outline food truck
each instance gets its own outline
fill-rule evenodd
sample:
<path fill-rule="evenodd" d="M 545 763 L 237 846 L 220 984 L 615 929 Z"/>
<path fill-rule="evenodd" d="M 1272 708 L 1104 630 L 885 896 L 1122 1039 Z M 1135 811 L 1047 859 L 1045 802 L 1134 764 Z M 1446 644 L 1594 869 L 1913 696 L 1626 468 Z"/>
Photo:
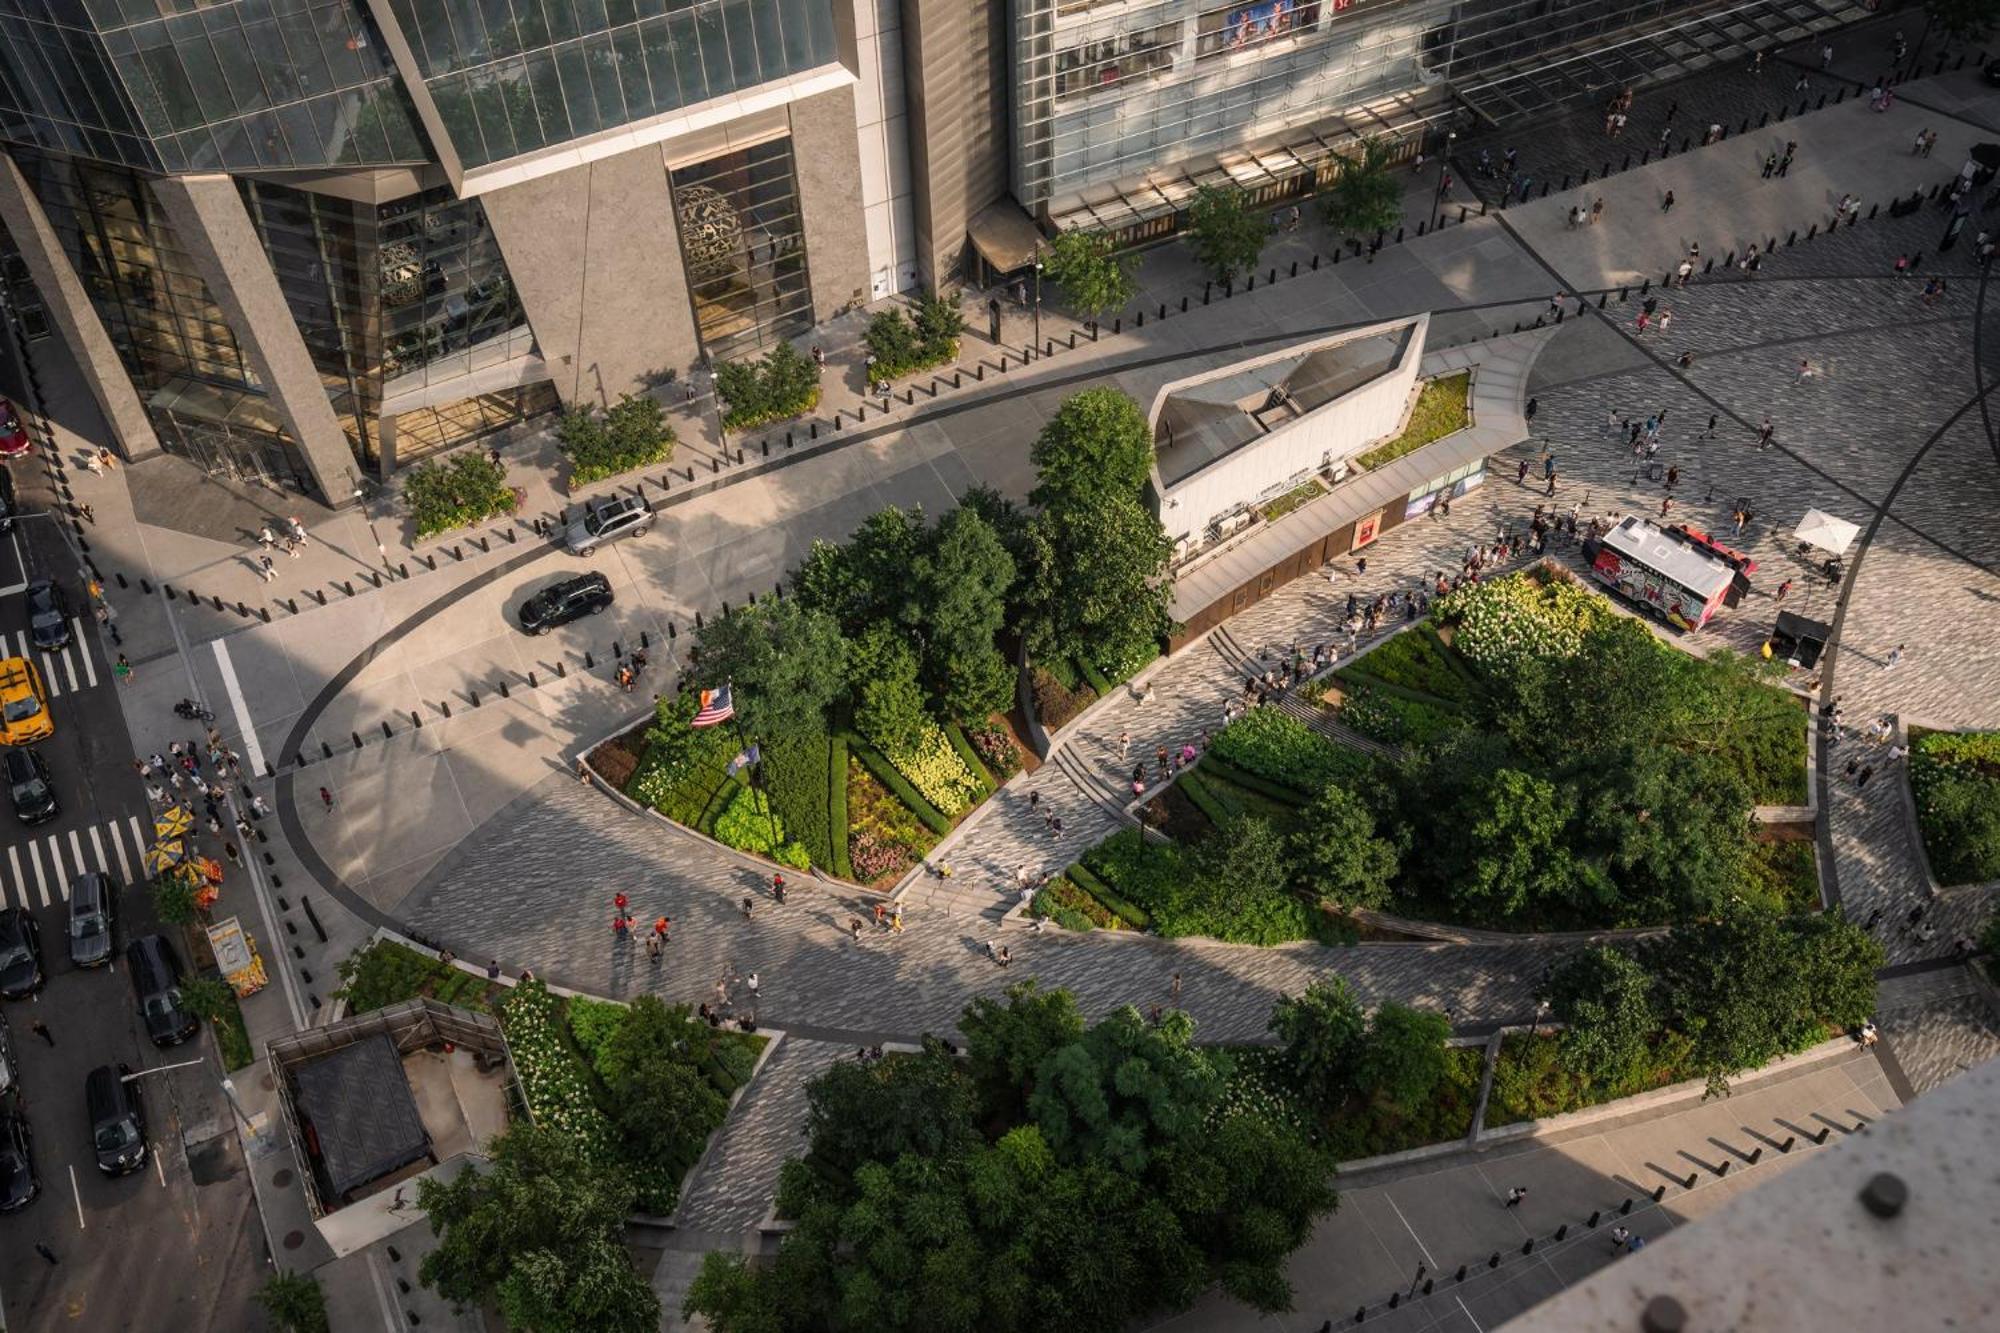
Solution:
<path fill-rule="evenodd" d="M 1636 516 L 1627 518 L 1597 540 L 1595 552 L 1590 554 L 1594 576 L 1629 600 L 1682 630 L 1701 629 L 1726 602 L 1732 604 L 1740 597 L 1738 566 L 1708 543 L 1692 541 L 1683 530 L 1663 530 Z"/>

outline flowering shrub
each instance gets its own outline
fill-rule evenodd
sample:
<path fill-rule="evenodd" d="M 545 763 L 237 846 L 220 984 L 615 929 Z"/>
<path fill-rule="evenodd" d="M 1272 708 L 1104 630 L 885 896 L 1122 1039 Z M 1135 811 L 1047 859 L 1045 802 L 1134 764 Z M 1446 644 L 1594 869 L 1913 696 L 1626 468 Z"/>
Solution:
<path fill-rule="evenodd" d="M 1463 719 L 1450 711 L 1362 686 L 1352 689 L 1345 695 L 1340 712 L 1340 720 L 1347 726 L 1363 735 L 1388 744 L 1427 744 L 1464 725 Z"/>
<path fill-rule="evenodd" d="M 614 1159 L 611 1126 L 592 1095 L 588 1074 L 562 1033 L 561 1002 L 538 980 L 522 980 L 504 1000 L 499 1014 L 531 1118 L 540 1126 L 571 1136 L 592 1159 L 608 1163 Z"/>
<path fill-rule="evenodd" d="M 1227 1051 L 1228 1075 L 1221 1096 L 1209 1112 L 1208 1125 L 1212 1131 L 1234 1116 L 1245 1115 L 1317 1136 L 1310 1119 L 1288 1087 L 1291 1072 L 1286 1068 L 1282 1052 L 1275 1048 L 1246 1047 Z"/>
<path fill-rule="evenodd" d="M 894 797 L 858 760 L 849 758 L 847 792 L 849 821 L 848 852 L 855 880 L 867 885 L 909 869 L 937 840 L 905 805 Z"/>
<path fill-rule="evenodd" d="M 966 730 L 967 736 L 978 756 L 996 776 L 1003 780 L 1019 770 L 1021 765 L 1018 746 L 1010 732 L 1005 727 L 990 724 Z"/>
<path fill-rule="evenodd" d="M 1909 762 L 1909 775 L 1926 853 L 1938 882 L 1948 885 L 1979 883 L 2000 877 L 2000 733 L 1927 732 L 1914 736 Z"/>
<path fill-rule="evenodd" d="M 1464 586 L 1437 604 L 1439 615 L 1456 626 L 1452 647 L 1482 670 L 1497 674 L 1510 673 L 1531 657 L 1567 659 L 1577 652 L 1587 631 L 1607 621 L 1611 615 L 1594 593 L 1567 576 L 1541 579 L 1518 573 Z"/>
<path fill-rule="evenodd" d="M 949 818 L 954 817 L 978 800 L 982 794 L 982 787 L 960 758 L 941 729 L 926 720 L 922 739 L 913 747 L 881 745 L 881 753 L 939 812 Z"/>

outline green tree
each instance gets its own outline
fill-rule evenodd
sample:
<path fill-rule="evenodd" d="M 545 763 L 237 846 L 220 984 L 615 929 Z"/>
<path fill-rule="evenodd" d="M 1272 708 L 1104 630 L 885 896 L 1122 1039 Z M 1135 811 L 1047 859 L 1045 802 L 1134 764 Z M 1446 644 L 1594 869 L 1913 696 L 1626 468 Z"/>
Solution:
<path fill-rule="evenodd" d="M 1377 908 L 1389 900 L 1400 863 L 1395 843 L 1376 835 L 1376 816 L 1367 803 L 1343 785 L 1329 784 L 1304 811 L 1300 827 L 1290 838 L 1290 856 L 1301 880 L 1313 892 L 1342 907 Z"/>
<path fill-rule="evenodd" d="M 1985 36 L 2000 19 L 2000 0 L 1926 0 L 1925 10 L 1948 40 L 1967 41 Z M 1916 53 L 1921 56 L 1921 45 Z"/>
<path fill-rule="evenodd" d="M 608 411 L 601 414 L 587 404 L 564 413 L 556 428 L 558 447 L 570 465 L 572 486 L 581 485 L 663 460 L 671 454 L 675 436 L 666 423 L 661 404 L 650 396 L 625 394 Z"/>
<path fill-rule="evenodd" d="M 1136 498 L 1146 486 L 1154 460 L 1152 437 L 1144 412 L 1129 396 L 1114 388 L 1085 389 L 1064 399 L 1032 444 L 1030 458 L 1037 471 L 1037 483 L 1029 499 L 1043 507 L 1092 501 L 1103 497 Z"/>
<path fill-rule="evenodd" d="M 1520 770 L 1502 769 L 1493 773 L 1488 782 L 1470 792 L 1455 813 L 1462 832 L 1463 873 L 1455 892 L 1468 906 L 1496 917 L 1506 917 L 1565 898 L 1575 882 L 1574 868 L 1565 833 L 1571 812 L 1569 797 L 1551 782 Z"/>
<path fill-rule="evenodd" d="M 728 615 L 713 618 L 698 632 L 693 664 L 699 680 L 712 684 L 733 682 L 735 709 L 743 727 L 754 735 L 767 737 L 824 727 L 825 709 L 845 687 L 845 643 L 835 622 L 825 613 L 806 609 L 793 600 L 764 596 Z"/>
<path fill-rule="evenodd" d="M 1385 1003 L 1373 1015 L 1356 1061 L 1356 1084 L 1393 1105 L 1407 1110 L 1423 1105 L 1446 1074 L 1446 1043 L 1450 1035 L 1450 1022 L 1441 1014 L 1418 1010 L 1395 1003 Z"/>
<path fill-rule="evenodd" d="M 266 1280 L 256 1293 L 258 1303 L 275 1324 L 286 1333 L 327 1333 L 329 1326 L 323 1291 L 310 1274 L 281 1272 Z"/>
<path fill-rule="evenodd" d="M 1173 910 L 1166 913 L 1162 928 L 1176 934 L 1199 933 L 1242 942 L 1273 944 L 1307 934 L 1305 906 L 1291 888 L 1291 875 L 1284 838 L 1265 817 L 1248 815 L 1232 819 L 1193 847 L 1190 879 Z"/>
<path fill-rule="evenodd" d="M 1360 156 L 1344 159 L 1341 171 L 1331 188 L 1321 196 L 1320 207 L 1325 221 L 1340 235 L 1365 238 L 1394 227 L 1401 221 L 1403 192 L 1392 171 L 1389 150 L 1377 140 L 1364 142 Z"/>
<path fill-rule="evenodd" d="M 1120 255 L 1111 236 L 1106 232 L 1072 229 L 1060 233 L 1050 245 L 1045 264 L 1046 275 L 1059 286 L 1071 307 L 1084 318 L 1095 319 L 1127 305 L 1136 293 L 1135 271 L 1139 263 L 1137 255 Z"/>
<path fill-rule="evenodd" d="M 1565 1067 L 1602 1089 L 1634 1089 L 1645 1069 L 1659 1021 L 1651 1002 L 1653 979 L 1639 962 L 1623 951 L 1600 946 L 1571 955 L 1551 974 L 1549 999 L 1554 1017 L 1567 1025 L 1559 1039 L 1560 1058 Z"/>
<path fill-rule="evenodd" d="M 152 883 L 154 911 L 162 922 L 172 925 L 184 925 L 192 923 L 201 915 L 196 900 L 201 888 L 199 877 L 185 866 L 176 866 L 161 873 Z"/>
<path fill-rule="evenodd" d="M 1840 912 L 1794 917 L 1789 924 L 1796 942 L 1795 959 L 1806 989 L 1810 1017 L 1843 1028 L 1857 1027 L 1874 1012 L 1877 998 L 1877 976 L 1885 961 L 1884 949 L 1869 931 L 1847 920 Z"/>
<path fill-rule="evenodd" d="M 664 696 L 655 704 L 654 720 L 645 733 L 645 741 L 656 763 L 666 772 L 677 774 L 683 772 L 699 751 L 702 737 L 690 724 L 699 706 L 699 690 L 694 688 L 679 689 L 672 697 Z"/>
<path fill-rule="evenodd" d="M 900 309 L 893 307 L 879 312 L 872 317 L 864 333 L 864 340 L 868 353 L 876 359 L 871 371 L 876 378 L 887 380 L 914 365 L 920 358 L 920 340 L 916 330 Z"/>
<path fill-rule="evenodd" d="M 1142 1173 L 1160 1145 L 1186 1140 L 1198 1134 L 1208 1109 L 1220 1092 L 1220 1078 L 1204 1056 L 1191 1045 L 1193 1022 L 1182 1012 L 1169 1012 L 1157 1024 L 1148 1024 L 1128 1005 L 1107 1017 L 1077 1040 L 1051 1051 L 1039 1064 L 1028 1100 L 1028 1111 L 1060 1161 L 1074 1163 L 1093 1157 L 1131 1176 Z"/>
<path fill-rule="evenodd" d="M 1252 211 L 1247 193 L 1234 187 L 1200 186 L 1186 211 L 1184 225 L 1193 254 L 1218 282 L 1231 282 L 1237 275 L 1253 271 L 1270 233 L 1265 219 Z"/>
<path fill-rule="evenodd" d="M 1066 990 L 1042 990 L 1035 980 L 1026 980 L 1007 987 L 1004 1003 L 985 996 L 971 1001 L 958 1024 L 966 1039 L 966 1064 L 982 1102 L 1010 1120 L 1018 1119 L 1042 1061 L 1053 1051 L 1081 1039 L 1086 1027 L 1071 993 Z"/>
<path fill-rule="evenodd" d="M 913 627 L 919 619 L 909 573 L 930 543 L 923 509 L 889 506 L 872 514 L 851 534 L 846 547 L 846 562 L 853 582 L 843 625 L 851 636 L 883 621 Z"/>
<path fill-rule="evenodd" d="M 1579 873 L 1616 919 L 1634 922 L 1728 911 L 1748 887 L 1750 847 L 1750 793 L 1730 766 L 1707 754 L 1689 754 L 1663 746 L 1638 746 L 1597 752 L 1583 767 L 1576 828 L 1578 849 L 1588 860 Z"/>
<path fill-rule="evenodd" d="M 489 1144 L 490 1170 L 467 1170 L 448 1182 L 425 1178 L 417 1183 L 417 1203 L 441 1240 L 420 1266 L 420 1279 L 448 1300 L 473 1305 L 493 1298 L 510 1326 L 539 1333 L 656 1333 L 661 1311 L 654 1290 L 634 1270 L 620 1238 L 634 1198 L 633 1186 L 621 1173 L 590 1162 L 572 1138 L 523 1123 Z"/>
<path fill-rule="evenodd" d="M 809 1160 L 827 1179 L 845 1179 L 860 1162 L 889 1162 L 906 1153 L 942 1159 L 962 1155 L 979 1138 L 973 1122 L 978 1107 L 972 1082 L 936 1038 L 925 1038 L 921 1052 L 875 1062 L 841 1061 L 808 1086 L 807 1131 L 812 1145 Z"/>
<path fill-rule="evenodd" d="M 655 1167 L 675 1181 L 693 1164 L 709 1133 L 722 1123 L 728 1104 L 696 1067 L 694 1053 L 708 1050 L 708 1027 L 690 1017 L 684 1006 L 670 1008 L 657 997 L 648 995 L 634 1000 L 623 1023 L 615 1028 L 594 1062 L 612 1096 L 611 1119 L 621 1134 L 628 1159 Z"/>
<path fill-rule="evenodd" d="M 1098 660 L 1121 660 L 1162 637 L 1171 621 L 1166 611 L 1171 588 L 1165 576 L 1172 547 L 1157 518 L 1136 500 L 1106 496 L 1091 503 L 1066 503 L 1042 510 L 1031 526 L 1027 626 L 1031 652 L 1040 659 L 1089 652 Z"/>
<path fill-rule="evenodd" d="M 921 743 L 931 725 L 918 675 L 918 659 L 906 636 L 888 624 L 877 622 L 853 642 L 849 658 L 849 682 L 855 724 L 860 733 L 878 746 L 894 750 L 911 748 Z"/>
<path fill-rule="evenodd" d="M 966 321 L 957 301 L 938 293 L 928 293 L 918 299 L 913 316 L 914 327 L 926 354 L 938 360 L 947 360 L 956 355 L 958 341 L 966 328 Z"/>
<path fill-rule="evenodd" d="M 1355 1066 L 1366 1036 L 1367 1019 L 1358 999 L 1342 977 L 1332 976 L 1313 981 L 1299 997 L 1281 996 L 1272 1010 L 1269 1026 L 1283 1044 L 1286 1061 L 1313 1102 L 1322 1108 L 1334 1108 L 1355 1086 Z"/>
<path fill-rule="evenodd" d="M 924 628 L 924 678 L 946 713 L 958 719 L 977 720 L 1009 706 L 1014 677 L 995 640 L 1003 626 L 1016 577 L 1016 566 L 997 532 L 977 511 L 961 507 L 944 516 L 931 535 L 927 551 L 913 564 L 910 581 Z"/>

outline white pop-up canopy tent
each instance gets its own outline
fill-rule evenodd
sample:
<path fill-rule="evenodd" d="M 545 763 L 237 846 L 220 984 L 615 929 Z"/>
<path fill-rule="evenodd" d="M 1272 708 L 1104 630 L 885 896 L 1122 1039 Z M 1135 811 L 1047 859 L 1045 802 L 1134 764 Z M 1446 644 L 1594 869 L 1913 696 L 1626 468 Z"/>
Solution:
<path fill-rule="evenodd" d="M 1795 530 L 1795 536 L 1801 543 L 1824 550 L 1835 556 L 1843 554 L 1859 532 L 1858 525 L 1812 508 L 1803 517 Z"/>

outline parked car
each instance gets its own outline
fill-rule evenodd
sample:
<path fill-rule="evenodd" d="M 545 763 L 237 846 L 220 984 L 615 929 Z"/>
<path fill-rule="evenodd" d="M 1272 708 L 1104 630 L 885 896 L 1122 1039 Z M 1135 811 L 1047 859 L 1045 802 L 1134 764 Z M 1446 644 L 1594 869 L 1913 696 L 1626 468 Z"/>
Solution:
<path fill-rule="evenodd" d="M 31 913 L 25 908 L 0 909 L 0 998 L 14 999 L 25 998 L 41 988 L 46 978 L 41 959 L 38 927 Z"/>
<path fill-rule="evenodd" d="M 114 906 L 118 885 L 107 875 L 95 872 L 84 872 L 75 877 L 70 887 L 68 945 L 72 965 L 82 968 L 101 966 L 110 963 L 114 947 Z"/>
<path fill-rule="evenodd" d="M 32 640 L 38 649 L 57 652 L 71 642 L 70 611 L 66 596 L 52 578 L 41 578 L 30 582 L 26 592 Z"/>
<path fill-rule="evenodd" d="M 41 1188 L 33 1163 L 31 1148 L 31 1134 L 26 1120 L 15 1112 L 0 1110 L 0 1213 L 11 1212 L 26 1206 L 36 1198 Z"/>
<path fill-rule="evenodd" d="M 0 467 L 0 535 L 11 531 L 18 512 L 15 487 L 10 471 Z"/>
<path fill-rule="evenodd" d="M 602 543 L 626 536 L 640 536 L 649 530 L 654 515 L 653 506 L 642 496 L 625 495 L 584 502 L 580 516 L 568 523 L 564 533 L 564 541 L 569 550 L 578 555 L 591 555 Z"/>
<path fill-rule="evenodd" d="M 39 824 L 59 816 L 60 808 L 50 781 L 47 767 L 39 753 L 30 749 L 12 748 L 0 752 L 0 774 L 4 774 L 10 801 L 17 819 L 24 825 Z"/>
<path fill-rule="evenodd" d="M 122 1064 L 115 1066 L 97 1066 L 86 1075 L 86 1108 L 96 1162 L 100 1170 L 111 1176 L 123 1175 L 143 1168 L 148 1152 L 144 1111 L 136 1084 L 124 1080 L 131 1070 Z"/>
<path fill-rule="evenodd" d="M 199 1026 L 198 1017 L 183 1004 L 178 985 L 182 975 L 180 965 L 170 942 L 161 934 L 149 934 L 134 940 L 127 946 L 126 959 L 133 989 L 148 1035 L 156 1046 L 165 1047 L 179 1044 L 195 1034 Z"/>
<path fill-rule="evenodd" d="M 0 458 L 9 458 L 24 455 L 32 449 L 31 440 L 12 402 L 0 397 Z"/>
<path fill-rule="evenodd" d="M 11 1036 L 4 1016 L 0 1016 L 0 1097 L 4 1097 L 18 1085 L 18 1072 L 11 1040 Z"/>
<path fill-rule="evenodd" d="M 529 598 L 520 609 L 521 629 L 531 635 L 540 635 L 585 616 L 598 613 L 610 606 L 614 599 L 608 578 L 601 573 L 591 572 L 548 586 Z"/>

